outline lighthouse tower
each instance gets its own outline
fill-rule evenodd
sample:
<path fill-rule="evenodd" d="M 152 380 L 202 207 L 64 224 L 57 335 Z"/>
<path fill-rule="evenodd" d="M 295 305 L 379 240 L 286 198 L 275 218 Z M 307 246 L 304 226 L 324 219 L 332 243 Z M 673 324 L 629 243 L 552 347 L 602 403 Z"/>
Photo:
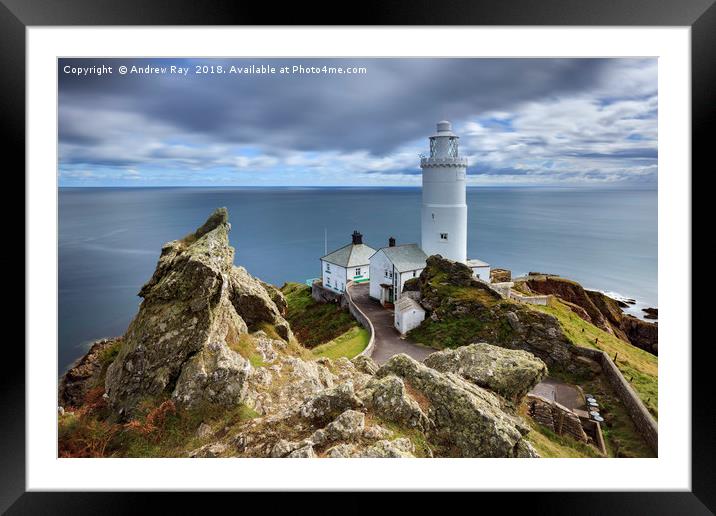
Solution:
<path fill-rule="evenodd" d="M 430 137 L 430 156 L 421 158 L 422 177 L 421 246 L 426 255 L 439 254 L 445 258 L 464 263 L 467 261 L 467 225 L 466 180 L 467 159 L 459 156 L 458 147 L 459 137 L 452 132 L 451 123 L 446 120 L 437 123 L 437 133 Z"/>

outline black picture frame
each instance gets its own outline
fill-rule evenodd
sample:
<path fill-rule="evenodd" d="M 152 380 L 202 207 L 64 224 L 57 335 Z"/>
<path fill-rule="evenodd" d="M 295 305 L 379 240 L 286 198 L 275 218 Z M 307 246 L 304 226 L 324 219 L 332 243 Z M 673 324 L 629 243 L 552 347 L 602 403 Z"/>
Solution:
<path fill-rule="evenodd" d="M 426 0 L 409 0 L 377 2 L 364 0 L 353 5 L 324 2 L 275 4 L 232 0 L 0 0 L 0 105 L 4 130 L 4 158 L 25 167 L 25 29 L 32 26 L 193 25 L 345 25 L 347 18 L 355 25 L 395 25 L 632 26 L 691 26 L 692 142 L 692 171 L 710 172 L 709 135 L 713 133 L 716 117 L 716 7 L 713 0 L 451 0 L 432 3 Z M 692 488 L 691 492 L 509 493 L 510 512 L 523 504 L 528 511 L 553 514 L 709 514 L 716 511 L 716 478 L 714 465 L 716 425 L 709 381 L 713 374 L 708 356 L 711 339 L 692 347 Z M 185 513 L 195 506 L 207 509 L 205 502 L 189 498 L 186 494 L 68 493 L 25 492 L 25 350 L 7 340 L 3 354 L 5 366 L 0 377 L 0 405 L 3 415 L 0 436 L 0 510 L 13 514 L 56 513 L 113 513 L 138 512 L 138 505 L 159 502 L 167 513 L 175 503 Z M 340 505 L 363 512 L 371 502 L 364 494 L 352 493 Z M 417 495 L 402 504 L 403 511 L 410 510 L 410 504 L 423 505 L 423 497 Z M 214 504 L 224 503 L 229 495 L 212 494 Z M 291 503 L 301 504 L 294 493 Z M 682 280 L 691 282 L 690 271 Z M 679 344 L 686 350 L 691 343 Z"/>

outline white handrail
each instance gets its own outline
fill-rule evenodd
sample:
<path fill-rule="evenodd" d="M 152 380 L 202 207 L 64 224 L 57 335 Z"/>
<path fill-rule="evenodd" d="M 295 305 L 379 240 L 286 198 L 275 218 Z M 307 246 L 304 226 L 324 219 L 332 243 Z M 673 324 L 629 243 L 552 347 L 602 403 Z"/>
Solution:
<path fill-rule="evenodd" d="M 375 341 L 375 332 L 374 327 L 371 320 L 367 316 L 354 302 L 350 293 L 350 289 L 353 285 L 354 281 L 352 280 L 347 283 L 346 289 L 346 294 L 348 301 L 349 305 L 358 311 L 367 322 L 369 326 L 370 337 L 367 347 L 357 356 L 366 356 L 370 357 L 373 353 Z"/>

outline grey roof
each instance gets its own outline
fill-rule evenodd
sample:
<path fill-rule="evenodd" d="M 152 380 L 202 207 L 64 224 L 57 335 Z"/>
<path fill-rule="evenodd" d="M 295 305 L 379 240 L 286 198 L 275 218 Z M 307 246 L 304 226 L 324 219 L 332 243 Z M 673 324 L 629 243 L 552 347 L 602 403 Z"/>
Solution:
<path fill-rule="evenodd" d="M 372 248 L 364 244 L 353 244 L 351 243 L 324 256 L 321 259 L 337 266 L 348 267 L 360 266 L 369 264 L 369 259 L 376 251 Z"/>
<path fill-rule="evenodd" d="M 419 303 L 406 295 L 402 295 L 399 299 L 397 304 L 395 305 L 395 309 L 399 312 L 403 312 L 411 309 L 415 309 L 423 312 L 425 311 Z"/>
<path fill-rule="evenodd" d="M 402 272 L 420 269 L 425 267 L 427 256 L 417 244 L 404 244 L 390 247 L 383 247 L 378 251 L 382 250 L 394 266 L 398 272 Z"/>
<path fill-rule="evenodd" d="M 466 264 L 470 267 L 482 267 L 489 266 L 489 264 L 481 260 L 477 259 L 468 259 Z"/>

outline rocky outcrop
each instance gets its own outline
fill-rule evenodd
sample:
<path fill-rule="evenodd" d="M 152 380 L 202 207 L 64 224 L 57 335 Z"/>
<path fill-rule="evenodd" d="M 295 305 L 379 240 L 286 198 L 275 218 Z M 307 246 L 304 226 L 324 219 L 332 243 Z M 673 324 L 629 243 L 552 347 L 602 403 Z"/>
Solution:
<path fill-rule="evenodd" d="M 305 403 L 300 410 L 301 415 L 315 423 L 324 423 L 329 421 L 346 410 L 357 408 L 362 406 L 362 402 L 356 397 L 352 383 L 348 382 L 323 391 Z"/>
<path fill-rule="evenodd" d="M 615 336 L 633 345 L 656 355 L 658 350 L 658 328 L 656 324 L 641 320 L 623 313 L 622 308 L 628 305 L 597 291 L 586 290 L 579 283 L 555 276 L 532 275 L 523 285 L 533 292 L 554 295 L 561 299 L 570 309 L 582 319 Z"/>
<path fill-rule="evenodd" d="M 101 377 L 104 367 L 111 361 L 109 355 L 112 350 L 116 350 L 121 343 L 121 339 L 116 338 L 112 339 L 102 339 L 93 343 L 87 353 L 64 373 L 60 380 L 58 402 L 61 407 L 78 407 L 83 404 L 87 391 L 94 386 L 101 385 Z"/>
<path fill-rule="evenodd" d="M 418 403 L 407 393 L 405 385 L 402 379 L 392 375 L 385 377 L 372 379 L 361 393 L 361 399 L 375 414 L 383 420 L 396 423 L 404 427 L 425 430 L 430 429 L 430 422 Z"/>
<path fill-rule="evenodd" d="M 131 414 L 140 400 L 168 393 L 179 403 L 190 406 L 201 401 L 225 404 L 233 404 L 241 401 L 246 392 L 245 384 L 251 367 L 247 359 L 232 349 L 243 335 L 248 332 L 247 319 L 253 323 L 260 320 L 275 324 L 279 327 L 282 320 L 278 309 L 262 285 L 243 270 L 233 266 L 234 250 L 229 244 L 228 236 L 230 229 L 227 209 L 220 208 L 194 233 L 164 245 L 155 272 L 139 293 L 143 299 L 138 313 L 127 330 L 117 357 L 107 370 L 105 387 L 110 406 L 121 414 Z"/>
<path fill-rule="evenodd" d="M 586 314 L 586 321 L 611 334 L 615 333 L 607 318 L 595 303 L 594 299 L 604 307 L 607 307 L 607 300 L 600 296 L 595 292 L 592 296 L 576 282 L 555 276 L 543 276 L 531 275 L 526 283 L 530 290 L 537 293 L 547 295 L 555 295 L 561 299 L 581 308 L 583 312 L 577 314 L 584 318 L 582 314 Z M 621 312 L 617 305 L 614 306 Z M 605 311 L 609 315 L 609 309 Z"/>
<path fill-rule="evenodd" d="M 490 280 L 492 283 L 511 282 L 512 280 L 511 271 L 507 269 L 499 268 L 492 268 L 490 271 Z"/>
<path fill-rule="evenodd" d="M 433 353 L 424 360 L 425 365 L 442 372 L 456 373 L 472 383 L 490 390 L 513 402 L 517 402 L 523 398 L 531 388 L 542 380 L 547 374 L 547 368 L 544 363 L 529 352 L 516 350 L 510 350 L 484 343 L 479 343 L 459 348 Z"/>
<path fill-rule="evenodd" d="M 630 343 L 637 347 L 658 356 L 658 323 L 645 321 L 629 315 L 622 317 L 621 328 L 625 333 Z"/>
<path fill-rule="evenodd" d="M 233 267 L 229 276 L 230 300 L 234 307 L 249 327 L 255 327 L 261 323 L 267 323 L 273 325 L 280 337 L 287 341 L 292 336 L 288 322 L 284 319 L 279 309 L 264 285 L 265 284 L 251 276 L 243 267 Z M 284 297 L 279 291 L 278 294 L 274 293 L 273 297 L 280 300 Z"/>
<path fill-rule="evenodd" d="M 529 427 L 518 418 L 502 410 L 499 399 L 493 394 L 466 381 L 458 375 L 441 373 L 418 362 L 403 354 L 391 357 L 375 374 L 379 379 L 392 375 L 401 379 L 413 389 L 423 402 L 423 409 L 432 424 L 427 437 L 441 447 L 445 456 L 471 457 L 531 457 L 537 455 L 524 437 L 529 431 Z"/>
<path fill-rule="evenodd" d="M 421 295 L 421 304 L 426 311 L 426 322 L 407 336 L 434 347 L 455 347 L 478 342 L 485 342 L 502 347 L 529 351 L 548 365 L 559 364 L 574 373 L 580 366 L 574 359 L 574 347 L 564 333 L 557 319 L 548 314 L 534 310 L 520 303 L 506 299 L 488 285 L 473 278 L 471 270 L 466 265 L 448 260 L 438 256 L 432 256 L 427 259 L 426 267 L 418 278 Z M 436 330 L 430 334 L 432 341 L 420 340 L 415 336 L 431 329 Z M 447 334 L 451 340 L 447 343 L 439 341 L 442 334 Z"/>

